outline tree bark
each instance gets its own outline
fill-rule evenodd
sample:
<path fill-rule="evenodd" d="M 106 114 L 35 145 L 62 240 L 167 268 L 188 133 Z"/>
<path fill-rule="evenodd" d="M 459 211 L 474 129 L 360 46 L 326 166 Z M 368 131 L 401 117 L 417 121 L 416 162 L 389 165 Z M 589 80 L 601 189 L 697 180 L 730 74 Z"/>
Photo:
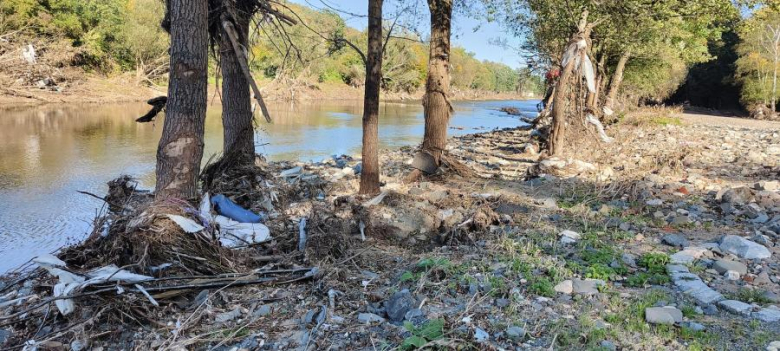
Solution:
<path fill-rule="evenodd" d="M 378 152 L 378 135 L 379 103 L 382 74 L 383 39 L 382 30 L 382 12 L 383 0 L 368 0 L 368 50 L 367 54 L 363 120 L 362 159 L 363 165 L 361 173 L 360 194 L 374 195 L 380 193 L 380 172 Z"/>
<path fill-rule="evenodd" d="M 168 198 L 191 199 L 197 196 L 197 179 L 203 154 L 204 138 L 204 125 L 206 113 L 207 97 L 208 8 L 207 0 L 169 0 L 170 32 L 171 36 L 170 57 L 170 73 L 166 114 L 162 134 L 157 153 L 155 198 L 159 200 Z"/>
<path fill-rule="evenodd" d="M 231 162 L 238 165 L 250 164 L 254 162 L 255 147 L 254 140 L 253 115 L 251 105 L 250 84 L 244 73 L 239 60 L 246 60 L 246 56 L 242 57 L 237 56 L 227 33 L 223 28 L 220 43 L 220 62 L 222 74 L 222 101 L 223 109 L 222 114 L 224 133 L 224 155 L 231 158 Z M 238 41 L 243 50 L 247 50 L 248 42 L 250 19 L 250 14 L 242 9 L 235 9 L 235 29 L 238 35 Z"/>
<path fill-rule="evenodd" d="M 450 87 L 450 74 L 449 70 L 452 8 L 452 0 L 428 0 L 431 19 L 430 46 L 428 72 L 426 83 L 426 92 L 423 99 L 425 126 L 422 147 L 423 151 L 433 156 L 437 166 L 440 165 L 441 158 L 446 148 L 447 128 L 452 111 L 452 107 L 447 97 Z"/>
<path fill-rule="evenodd" d="M 605 106 L 613 110 L 615 102 L 617 98 L 620 87 L 622 83 L 624 70 L 627 63 L 631 55 L 629 51 L 625 51 L 620 58 L 616 67 L 615 73 L 614 73 L 607 98 Z"/>
<path fill-rule="evenodd" d="M 556 155 L 562 151 L 563 145 L 563 140 L 565 132 L 565 112 L 567 108 L 567 98 L 570 78 L 574 69 L 575 60 L 572 58 L 563 69 L 557 84 L 552 106 L 552 117 L 553 121 L 550 135 L 547 141 L 547 148 L 551 156 Z"/>

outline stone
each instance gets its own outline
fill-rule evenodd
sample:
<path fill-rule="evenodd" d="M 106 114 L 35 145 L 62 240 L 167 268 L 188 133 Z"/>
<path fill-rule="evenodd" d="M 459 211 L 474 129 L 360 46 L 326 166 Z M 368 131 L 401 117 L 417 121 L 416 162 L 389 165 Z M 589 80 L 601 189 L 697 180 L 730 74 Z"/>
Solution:
<path fill-rule="evenodd" d="M 776 303 L 780 302 L 780 296 L 777 294 L 771 291 L 764 291 L 762 294 L 762 298 L 763 298 L 772 303 Z"/>
<path fill-rule="evenodd" d="M 258 306 L 252 314 L 255 317 L 263 317 L 268 315 L 271 314 L 272 310 L 271 305 L 269 305 L 265 304 L 265 305 Z"/>
<path fill-rule="evenodd" d="M 703 309 L 703 313 L 706 315 L 710 316 L 715 315 L 719 312 L 718 311 L 717 307 L 713 304 L 714 305 L 708 305 Z"/>
<path fill-rule="evenodd" d="M 756 183 L 755 182 L 754 189 L 761 191 L 775 191 L 780 190 L 780 182 L 778 181 L 769 181 L 763 180 L 765 181 L 760 181 Z"/>
<path fill-rule="evenodd" d="M 742 275 L 747 274 L 748 269 L 746 265 L 740 262 L 733 261 L 727 260 L 718 260 L 713 264 L 712 268 L 720 274 L 724 274 L 728 271 L 734 271 Z"/>
<path fill-rule="evenodd" d="M 707 253 L 707 249 L 699 247 L 687 247 L 687 248 L 670 256 L 671 263 L 676 264 L 691 264 L 697 259 L 701 257 L 706 253 Z"/>
<path fill-rule="evenodd" d="M 732 313 L 742 315 L 749 315 L 752 310 L 752 305 L 736 300 L 725 300 L 717 303 L 722 308 Z"/>
<path fill-rule="evenodd" d="M 504 308 L 510 305 L 510 300 L 508 299 L 501 298 L 496 300 L 496 306 L 500 308 Z"/>
<path fill-rule="evenodd" d="M 663 200 L 659 199 L 651 199 L 645 202 L 649 206 L 654 206 L 652 207 L 660 206 L 663 204 Z"/>
<path fill-rule="evenodd" d="M 689 321 L 687 322 L 683 322 L 681 325 L 684 327 L 693 331 L 697 331 L 697 332 L 706 330 L 706 328 L 704 325 L 694 322 Z"/>
<path fill-rule="evenodd" d="M 220 323 L 224 323 L 238 318 L 241 316 L 241 312 L 240 308 L 236 308 L 232 310 L 233 311 L 218 314 L 215 318 L 215 322 Z"/>
<path fill-rule="evenodd" d="M 768 308 L 764 308 L 757 312 L 753 312 L 751 316 L 756 319 L 760 320 L 764 322 L 776 322 L 780 321 L 780 310 L 776 309 Z"/>
<path fill-rule="evenodd" d="M 572 282 L 572 289 L 573 293 L 583 295 L 595 295 L 599 294 L 598 287 L 606 284 L 603 280 L 593 279 L 588 279 L 582 280 L 578 279 L 574 279 Z"/>
<path fill-rule="evenodd" d="M 766 347 L 766 351 L 780 351 L 780 341 L 773 341 Z"/>
<path fill-rule="evenodd" d="M 482 329 L 477 327 L 475 330 L 474 337 L 477 342 L 484 342 L 488 340 L 490 336 L 487 332 Z"/>
<path fill-rule="evenodd" d="M 524 337 L 526 332 L 523 328 L 516 326 L 511 326 L 507 328 L 506 333 L 509 338 L 513 340 L 520 339 Z"/>
<path fill-rule="evenodd" d="M 700 279 L 696 274 L 688 273 L 671 273 L 671 277 L 674 284 L 681 292 L 692 297 L 701 305 L 708 305 L 724 299 L 720 293 L 711 288 Z"/>
<path fill-rule="evenodd" d="M 623 253 L 621 256 L 621 261 L 627 266 L 632 267 L 636 267 L 636 261 L 637 257 L 635 255 L 628 253 Z"/>
<path fill-rule="evenodd" d="M 722 194 L 721 201 L 727 203 L 740 204 L 744 204 L 748 203 L 752 200 L 753 196 L 753 191 L 746 187 L 737 187 L 729 189 Z"/>
<path fill-rule="evenodd" d="M 2 345 L 11 337 L 12 333 L 9 331 L 4 329 L 0 329 L 0 345 Z"/>
<path fill-rule="evenodd" d="M 683 265 L 667 264 L 665 268 L 669 274 L 678 273 L 689 273 L 689 269 L 685 266 Z"/>
<path fill-rule="evenodd" d="M 421 309 L 416 308 L 410 310 L 405 314 L 404 319 L 404 320 L 414 322 L 418 321 L 418 320 L 422 322 L 424 320 L 425 314 Z"/>
<path fill-rule="evenodd" d="M 416 306 L 417 302 L 416 300 L 407 289 L 393 294 L 389 300 L 385 302 L 385 307 L 388 318 L 392 321 L 397 322 L 403 321 L 405 314 Z"/>
<path fill-rule="evenodd" d="M 648 323 L 653 324 L 658 324 L 673 325 L 682 322 L 683 316 L 681 311 L 674 307 L 650 307 L 646 308 L 645 313 L 645 318 Z"/>
<path fill-rule="evenodd" d="M 80 340 L 75 340 L 70 343 L 70 347 L 71 351 L 80 351 L 85 349 L 87 345 L 86 344 L 84 341 Z M 2 341 L 0 341 L 0 344 L 2 344 Z"/>
<path fill-rule="evenodd" d="M 733 254 L 744 259 L 766 259 L 771 257 L 771 252 L 764 246 L 744 238 L 733 235 L 727 235 L 721 240 L 720 249 L 724 252 Z"/>
<path fill-rule="evenodd" d="M 365 324 L 382 323 L 386 320 L 382 317 L 378 315 L 371 313 L 360 313 L 358 316 L 358 322 Z"/>
<path fill-rule="evenodd" d="M 682 235 L 676 234 L 666 234 L 662 239 L 662 243 L 663 243 L 670 246 L 677 247 L 684 247 L 688 245 L 688 241 Z"/>
<path fill-rule="evenodd" d="M 604 349 L 611 351 L 613 351 L 617 350 L 617 346 L 612 342 L 607 340 L 603 340 L 600 344 L 600 346 Z"/>
<path fill-rule="evenodd" d="M 573 290 L 573 284 L 572 280 L 565 280 L 555 286 L 554 289 L 556 292 L 568 295 L 572 294 Z"/>
<path fill-rule="evenodd" d="M 558 234 L 562 237 L 567 237 L 576 241 L 577 239 L 578 241 L 581 237 L 581 234 L 578 233 L 570 230 L 565 230 Z"/>
<path fill-rule="evenodd" d="M 740 280 L 740 275 L 739 273 L 735 271 L 729 270 L 724 275 L 724 277 L 728 280 L 732 281 L 736 281 Z"/>

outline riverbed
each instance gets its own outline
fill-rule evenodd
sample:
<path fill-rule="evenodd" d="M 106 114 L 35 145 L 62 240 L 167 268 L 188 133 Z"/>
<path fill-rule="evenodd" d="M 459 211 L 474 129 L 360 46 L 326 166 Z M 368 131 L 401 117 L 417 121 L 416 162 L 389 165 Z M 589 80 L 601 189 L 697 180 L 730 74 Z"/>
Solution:
<path fill-rule="evenodd" d="M 154 183 L 155 154 L 162 127 L 162 117 L 154 123 L 138 124 L 133 121 L 149 109 L 144 103 L 110 105 L 51 105 L 0 110 L 0 258 L 0 273 L 15 268 L 37 255 L 54 251 L 63 246 L 82 240 L 91 229 L 91 222 L 101 208 L 102 201 L 77 192 L 84 191 L 102 196 L 107 189 L 106 182 L 122 174 L 127 174 L 137 178 L 142 188 L 152 188 Z M 290 160 L 317 161 L 331 156 L 344 154 L 358 156 L 360 152 L 362 105 L 356 101 L 329 101 L 331 102 L 271 103 L 269 109 L 274 120 L 271 125 L 259 120 L 255 147 L 270 160 Z M 497 110 L 503 106 L 516 107 L 530 117 L 535 115 L 537 101 L 471 101 L 454 103 L 455 114 L 450 123 L 449 135 L 454 136 L 482 132 L 521 125 L 522 121 Z M 392 148 L 419 144 L 423 133 L 423 112 L 420 103 L 388 103 L 382 103 L 380 114 L 380 148 Z M 220 152 L 223 140 L 219 106 L 210 106 L 206 122 L 204 161 Z"/>

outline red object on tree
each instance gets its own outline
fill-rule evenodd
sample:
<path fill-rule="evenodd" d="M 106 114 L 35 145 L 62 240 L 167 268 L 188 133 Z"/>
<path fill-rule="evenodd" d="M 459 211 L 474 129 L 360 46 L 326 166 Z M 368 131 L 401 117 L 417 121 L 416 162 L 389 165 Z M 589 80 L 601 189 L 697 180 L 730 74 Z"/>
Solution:
<path fill-rule="evenodd" d="M 548 71 L 545 76 L 547 81 L 550 82 L 556 79 L 560 76 L 560 69 L 556 67 Z"/>

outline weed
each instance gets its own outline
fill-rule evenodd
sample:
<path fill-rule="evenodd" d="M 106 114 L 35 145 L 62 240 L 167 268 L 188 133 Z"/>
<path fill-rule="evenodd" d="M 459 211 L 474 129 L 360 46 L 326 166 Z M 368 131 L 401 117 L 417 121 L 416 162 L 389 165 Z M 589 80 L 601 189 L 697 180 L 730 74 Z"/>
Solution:
<path fill-rule="evenodd" d="M 404 322 L 404 328 L 412 334 L 404 340 L 401 346 L 401 349 L 406 350 L 419 349 L 431 341 L 439 339 L 443 336 L 444 323 L 444 319 L 435 319 L 427 322 L 419 327 L 415 327 L 411 322 Z"/>
<path fill-rule="evenodd" d="M 553 285 L 551 281 L 546 277 L 534 277 L 528 289 L 529 292 L 536 295 L 547 297 L 554 297 L 555 293 Z"/>
<path fill-rule="evenodd" d="M 730 299 L 742 301 L 748 303 L 767 304 L 773 302 L 765 296 L 765 291 L 761 289 L 753 289 L 743 287 L 728 296 Z"/>
<path fill-rule="evenodd" d="M 601 264 L 595 264 L 587 268 L 585 275 L 585 278 L 598 279 L 606 281 L 611 280 L 618 274 L 613 269 L 608 266 Z"/>
<path fill-rule="evenodd" d="M 666 270 L 665 266 L 671 261 L 668 255 L 664 253 L 645 253 L 638 261 L 638 265 L 641 267 L 646 268 L 649 273 L 654 274 L 664 274 Z"/>

